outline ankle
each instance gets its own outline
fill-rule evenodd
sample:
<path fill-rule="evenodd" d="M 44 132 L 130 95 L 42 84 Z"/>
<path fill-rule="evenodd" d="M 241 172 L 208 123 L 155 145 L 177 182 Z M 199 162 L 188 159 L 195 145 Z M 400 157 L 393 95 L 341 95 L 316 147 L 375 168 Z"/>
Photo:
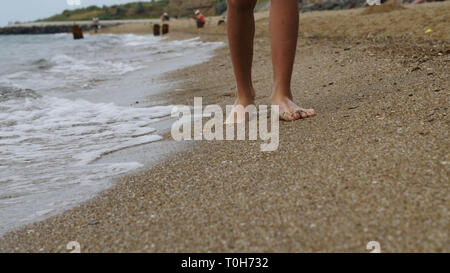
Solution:
<path fill-rule="evenodd" d="M 292 100 L 293 98 L 290 87 L 275 87 L 273 90 L 271 97 L 271 100 L 282 100 L 287 99 Z"/>
<path fill-rule="evenodd" d="M 250 95 L 238 95 L 236 98 L 236 104 L 246 106 L 253 104 L 254 104 L 254 100 L 255 100 L 254 96 Z"/>
<path fill-rule="evenodd" d="M 253 87 L 249 87 L 251 88 L 243 89 L 238 89 L 238 91 L 236 93 L 236 99 L 238 104 L 253 104 L 256 95 L 254 90 Z"/>
<path fill-rule="evenodd" d="M 277 102 L 281 101 L 290 100 L 292 101 L 293 99 L 292 95 L 287 93 L 275 92 L 273 93 L 272 94 L 270 100 L 273 102 Z"/>

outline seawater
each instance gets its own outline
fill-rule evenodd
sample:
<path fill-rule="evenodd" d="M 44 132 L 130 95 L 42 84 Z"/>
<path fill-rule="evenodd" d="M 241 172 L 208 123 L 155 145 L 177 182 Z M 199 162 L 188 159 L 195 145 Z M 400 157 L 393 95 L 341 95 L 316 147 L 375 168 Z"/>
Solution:
<path fill-rule="evenodd" d="M 163 139 L 151 125 L 169 116 L 173 106 L 167 105 L 156 105 L 145 107 L 128 103 L 157 90 L 164 91 L 153 83 L 163 73 L 208 60 L 212 55 L 212 51 L 223 45 L 219 43 L 205 43 L 197 39 L 178 41 L 164 41 L 159 37 L 131 35 L 86 35 L 85 39 L 74 41 L 69 34 L 50 35 L 28 35 L 0 36 L 0 234 L 19 226 L 51 216 L 90 198 L 96 193 L 108 187 L 111 179 L 137 169 L 142 163 L 132 161 L 114 162 L 97 161 L 104 155 L 140 145 L 158 141 Z"/>

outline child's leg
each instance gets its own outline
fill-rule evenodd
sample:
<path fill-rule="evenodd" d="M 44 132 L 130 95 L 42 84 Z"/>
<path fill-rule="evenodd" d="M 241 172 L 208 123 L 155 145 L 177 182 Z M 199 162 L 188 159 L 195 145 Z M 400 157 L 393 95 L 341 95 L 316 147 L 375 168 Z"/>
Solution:
<path fill-rule="evenodd" d="M 255 94 L 253 89 L 252 80 L 253 44 L 255 29 L 255 25 L 253 11 L 256 4 L 256 0 L 228 0 L 228 32 L 229 44 L 237 85 L 237 104 L 243 105 L 244 107 L 250 104 L 253 104 Z"/>
<path fill-rule="evenodd" d="M 314 109 L 304 109 L 296 105 L 292 101 L 293 99 L 291 91 L 291 80 L 297 45 L 299 20 L 298 4 L 298 0 L 272 0 L 270 14 L 270 27 L 272 43 L 272 57 L 274 73 L 274 88 L 272 96 L 272 104 L 280 105 L 280 114 L 283 119 L 289 120 L 293 120 L 310 117 L 314 115 Z"/>

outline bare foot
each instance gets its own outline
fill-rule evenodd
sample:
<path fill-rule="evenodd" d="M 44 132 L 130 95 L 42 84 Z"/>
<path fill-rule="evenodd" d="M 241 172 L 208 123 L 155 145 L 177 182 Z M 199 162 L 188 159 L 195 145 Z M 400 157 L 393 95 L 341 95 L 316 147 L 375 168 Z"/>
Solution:
<path fill-rule="evenodd" d="M 273 96 L 271 100 L 272 105 L 278 105 L 279 109 L 280 119 L 287 121 L 294 121 L 299 119 L 303 119 L 312 117 L 316 114 L 315 113 L 314 109 L 306 109 L 302 108 L 294 103 L 290 98 L 283 96 Z"/>
<path fill-rule="evenodd" d="M 227 118 L 225 122 L 225 124 L 238 124 L 243 122 L 249 119 L 249 115 L 250 114 L 245 111 L 247 106 L 254 106 L 254 100 L 255 94 L 253 90 L 252 90 L 249 97 L 239 96 L 238 97 L 231 112 Z"/>

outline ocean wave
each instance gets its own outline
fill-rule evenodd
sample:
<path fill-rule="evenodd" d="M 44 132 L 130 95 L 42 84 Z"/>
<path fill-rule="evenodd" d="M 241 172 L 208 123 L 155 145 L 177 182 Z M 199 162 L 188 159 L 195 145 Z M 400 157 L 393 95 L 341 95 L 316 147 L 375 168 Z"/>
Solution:
<path fill-rule="evenodd" d="M 96 160 L 107 154 L 124 149 L 161 140 L 161 136 L 157 135 L 151 124 L 166 116 L 170 115 L 172 106 L 163 106 L 144 108 L 121 107 L 110 103 L 93 103 L 83 100 L 70 100 L 62 98 L 36 95 L 32 90 L 22 90 L 0 87 L 0 94 L 10 98 L 0 102 L 0 166 L 8 166 L 8 168 L 0 168 L 0 205 L 2 211 L 0 231 L 9 220 L 5 218 L 15 219 L 15 224 L 21 221 L 13 215 L 34 215 L 35 210 L 36 196 L 45 195 L 46 200 L 39 200 L 39 209 L 52 208 L 51 203 L 61 202 L 61 192 L 86 192 L 79 188 L 84 186 L 93 188 L 112 177 L 126 173 L 141 166 L 138 162 L 98 163 Z"/>
<path fill-rule="evenodd" d="M 4 86 L 0 86 L 0 102 L 2 102 L 13 99 L 33 98 L 35 99 L 41 97 L 38 93 L 33 90 L 29 89 L 23 89 L 15 87 Z"/>
<path fill-rule="evenodd" d="M 222 43 L 202 43 L 198 38 L 181 41 L 163 41 L 152 36 L 126 35 L 87 35 L 83 41 L 74 42 L 69 34 L 17 38 L 9 37 L 0 41 L 1 49 L 0 56 L 9 65 L 0 68 L 0 185 L 0 207 L 2 211 L 0 218 L 0 234 L 5 230 L 37 219 L 41 216 L 80 202 L 97 192 L 114 176 L 124 174 L 141 166 L 138 162 L 106 162 L 98 159 L 107 154 L 131 147 L 161 140 L 161 136 L 156 133 L 151 124 L 170 115 L 172 106 L 162 106 L 146 108 L 123 107 L 110 103 L 95 103 L 79 99 L 67 99 L 92 94 L 84 91 L 90 89 L 109 100 L 110 92 L 121 91 L 119 81 L 126 80 L 123 86 L 132 83 L 132 87 L 123 91 L 123 96 L 133 100 L 144 95 L 138 87 L 152 88 L 151 82 L 163 73 L 208 60 L 213 49 L 223 45 Z M 121 76 L 145 67 L 149 76 L 140 78 L 140 74 Z M 18 51 L 17 57 L 12 54 Z"/>
<path fill-rule="evenodd" d="M 112 60 L 87 60 L 79 59 L 63 54 L 59 54 L 51 57 L 51 62 L 55 64 L 49 71 L 56 73 L 61 73 L 69 75 L 73 75 L 76 73 L 81 76 L 88 76 L 90 72 L 97 76 L 112 75 L 122 75 L 140 68 L 139 66 L 134 66 L 128 63 L 120 62 L 115 62 Z"/>
<path fill-rule="evenodd" d="M 31 62 L 31 66 L 33 66 L 37 68 L 39 70 L 47 70 L 54 66 L 54 64 L 49 60 L 41 58 L 41 59 L 36 60 Z"/>

